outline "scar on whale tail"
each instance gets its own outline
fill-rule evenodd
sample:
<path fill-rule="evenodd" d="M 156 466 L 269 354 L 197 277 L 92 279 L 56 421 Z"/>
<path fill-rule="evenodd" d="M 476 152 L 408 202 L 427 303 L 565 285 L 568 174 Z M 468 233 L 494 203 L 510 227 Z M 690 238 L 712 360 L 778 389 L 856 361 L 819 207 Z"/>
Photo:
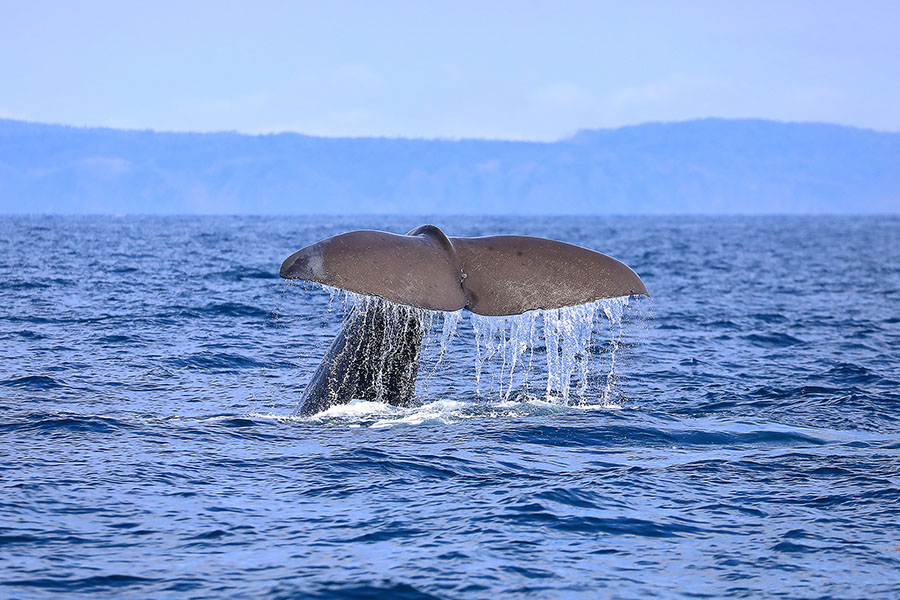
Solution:
<path fill-rule="evenodd" d="M 371 230 L 353 231 L 333 236 L 295 252 L 282 263 L 280 277 L 316 282 L 365 295 L 380 297 L 402 306 L 381 302 L 364 302 L 352 310 L 305 391 L 299 413 L 310 415 L 353 399 L 378 400 L 406 407 L 413 399 L 424 327 L 419 309 L 453 311 L 465 308 L 478 315 L 495 316 L 514 315 L 537 309 L 552 309 L 587 303 L 606 298 L 649 294 L 639 276 L 625 264 L 598 252 L 567 243 L 530 236 L 447 237 L 438 227 L 426 224 L 403 235 Z"/>

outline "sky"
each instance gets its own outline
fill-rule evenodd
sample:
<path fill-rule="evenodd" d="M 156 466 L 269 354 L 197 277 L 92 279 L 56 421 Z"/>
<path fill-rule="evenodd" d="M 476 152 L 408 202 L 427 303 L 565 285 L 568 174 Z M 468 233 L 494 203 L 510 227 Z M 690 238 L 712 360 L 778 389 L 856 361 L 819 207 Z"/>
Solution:
<path fill-rule="evenodd" d="M 176 131 L 296 132 L 315 135 L 556 140 L 586 129 L 712 117 L 828 122 L 887 131 L 900 131 L 900 1 L 700 1 L 410 1 L 177 1 L 135 2 L 0 0 L 0 118 L 74 125 Z"/>

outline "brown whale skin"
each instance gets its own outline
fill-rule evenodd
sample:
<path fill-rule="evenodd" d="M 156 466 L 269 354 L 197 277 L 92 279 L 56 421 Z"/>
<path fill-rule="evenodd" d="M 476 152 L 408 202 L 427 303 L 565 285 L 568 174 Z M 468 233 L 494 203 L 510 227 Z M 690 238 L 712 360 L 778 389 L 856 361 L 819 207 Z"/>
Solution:
<path fill-rule="evenodd" d="M 649 295 L 638 275 L 624 263 L 601 253 L 568 243 L 537 237 L 510 235 L 479 237 L 448 237 L 436 226 L 424 225 L 403 235 L 371 230 L 358 230 L 337 235 L 303 248 L 286 259 L 281 268 L 281 277 L 312 281 L 424 309 L 452 311 L 464 308 L 481 315 L 492 316 L 513 315 L 536 309 L 551 309 L 592 302 L 599 299 L 633 295 Z"/>

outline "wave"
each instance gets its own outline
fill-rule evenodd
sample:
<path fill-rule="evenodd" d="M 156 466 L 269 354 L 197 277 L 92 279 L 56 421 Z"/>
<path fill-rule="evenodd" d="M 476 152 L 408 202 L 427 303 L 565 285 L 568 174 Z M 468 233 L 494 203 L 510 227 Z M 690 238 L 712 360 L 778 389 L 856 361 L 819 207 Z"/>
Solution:
<path fill-rule="evenodd" d="M 130 575 L 118 574 L 110 574 L 79 578 L 58 579 L 50 578 L 0 581 L 0 585 L 11 587 L 20 587 L 35 588 L 47 590 L 63 590 L 71 593 L 110 590 L 138 586 L 144 586 L 155 583 L 161 580 Z"/>
<path fill-rule="evenodd" d="M 743 336 L 743 339 L 755 344 L 762 346 L 768 346 L 783 347 L 807 343 L 802 340 L 787 334 L 781 333 L 771 333 L 767 334 L 752 334 Z"/>
<path fill-rule="evenodd" d="M 667 421 L 663 427 L 628 423 L 633 420 L 646 421 L 647 415 L 638 411 L 640 407 L 605 403 L 567 405 L 540 399 L 490 402 L 453 400 L 438 400 L 415 407 L 396 407 L 381 402 L 359 401 L 332 407 L 321 413 L 308 417 L 268 414 L 250 414 L 250 419 L 269 419 L 285 423 L 299 423 L 314 426 L 344 425 L 353 428 L 386 429 L 391 428 L 447 425 L 480 419 L 482 425 L 491 420 L 501 419 L 526 420 L 523 427 L 500 431 L 496 434 L 501 441 L 518 444 L 527 443 L 550 446 L 603 447 L 699 447 L 710 446 L 733 447 L 813 447 L 828 444 L 830 435 L 823 437 L 815 430 L 784 426 L 763 425 L 758 428 L 741 427 L 713 422 L 701 422 L 701 428 L 677 428 Z M 573 425 L 561 423 L 550 426 L 536 422 L 532 425 L 527 419 L 551 415 L 578 419 Z M 604 415 L 599 422 L 594 418 L 584 421 L 592 412 Z"/>
<path fill-rule="evenodd" d="M 440 597 L 426 593 L 406 583 L 393 583 L 389 581 L 385 581 L 380 584 L 336 583 L 326 584 L 316 590 L 312 591 L 306 585 L 302 588 L 294 589 L 278 586 L 269 591 L 267 596 L 275 600 L 285 600 L 303 597 L 313 600 L 380 600 L 385 597 L 394 600 L 440 600 Z"/>
<path fill-rule="evenodd" d="M 22 421 L 8 421 L 0 424 L 0 431 L 5 432 L 37 431 L 46 432 L 55 431 L 76 432 L 109 433 L 121 429 L 132 429 L 137 426 L 115 418 L 100 416 L 74 415 L 28 415 L 28 420 Z"/>
<path fill-rule="evenodd" d="M 4 380 L 0 380 L 0 386 L 10 387 L 36 391 L 63 388 L 68 386 L 64 381 L 55 379 L 48 376 L 32 375 L 34 376 L 26 376 Z"/>
<path fill-rule="evenodd" d="M 168 364 L 180 368 L 197 368 L 206 370 L 221 371 L 230 371 L 235 369 L 258 368 L 269 366 L 269 363 L 258 361 L 244 355 L 231 353 L 210 353 L 197 353 L 185 357 L 168 359 Z"/>
<path fill-rule="evenodd" d="M 265 318 L 271 313 L 267 310 L 264 310 L 254 306 L 236 302 L 225 302 L 221 303 L 212 303 L 197 310 L 202 315 L 237 317 L 248 317 Z"/>
<path fill-rule="evenodd" d="M 210 275 L 231 281 L 241 281 L 247 279 L 280 279 L 278 272 L 274 270 L 268 270 L 246 267 L 237 267 L 217 272 Z"/>

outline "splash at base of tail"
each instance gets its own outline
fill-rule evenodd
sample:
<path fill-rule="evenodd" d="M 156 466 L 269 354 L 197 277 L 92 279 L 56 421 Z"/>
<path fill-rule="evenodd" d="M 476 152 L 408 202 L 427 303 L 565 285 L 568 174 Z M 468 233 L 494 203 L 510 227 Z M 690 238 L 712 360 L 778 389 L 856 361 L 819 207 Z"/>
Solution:
<path fill-rule="evenodd" d="M 369 230 L 351 231 L 321 241 L 299 250 L 284 261 L 280 273 L 283 278 L 312 281 L 396 303 L 363 302 L 352 310 L 305 391 L 300 412 L 306 416 L 355 399 L 376 400 L 405 407 L 413 400 L 424 327 L 419 309 L 450 311 L 465 309 L 482 316 L 517 315 L 531 310 L 552 309 L 589 303 L 600 299 L 636 295 L 649 295 L 639 276 L 624 263 L 586 248 L 549 239 L 526 236 L 448 237 L 434 225 L 423 225 L 404 235 Z"/>

